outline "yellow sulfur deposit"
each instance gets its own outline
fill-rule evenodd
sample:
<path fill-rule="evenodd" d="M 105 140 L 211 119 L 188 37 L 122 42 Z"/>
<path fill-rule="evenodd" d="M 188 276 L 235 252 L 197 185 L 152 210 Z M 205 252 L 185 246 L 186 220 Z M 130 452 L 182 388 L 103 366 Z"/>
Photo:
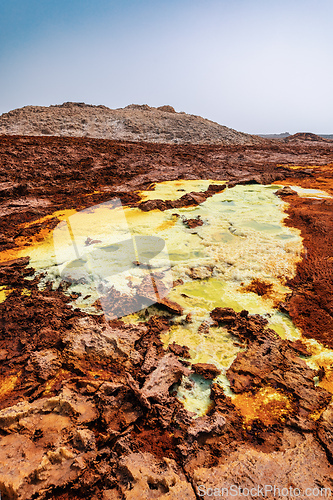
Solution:
<path fill-rule="evenodd" d="M 168 298 L 184 308 L 184 315 L 173 319 L 174 323 L 170 330 L 161 336 L 165 346 L 173 342 L 190 347 L 191 363 L 214 363 L 222 372 L 215 380 L 221 384 L 227 394 L 232 395 L 225 373 L 242 347 L 223 329 L 211 325 L 210 312 L 216 307 L 230 307 L 237 311 L 245 309 L 251 314 L 259 314 L 267 318 L 269 325 L 283 338 L 294 340 L 301 336 L 288 316 L 276 310 L 276 304 L 283 300 L 289 291 L 285 278 L 294 276 L 297 262 L 302 258 L 302 239 L 298 230 L 284 225 L 286 203 L 274 194 L 282 185 L 237 185 L 212 196 L 198 206 L 171 209 L 164 211 L 154 210 L 146 212 L 137 207 L 124 207 L 114 202 L 104 203 L 78 213 L 53 214 L 63 221 L 43 240 L 21 249 L 19 256 L 30 255 L 30 265 L 39 273 L 46 273 L 40 284 L 41 288 L 51 281 L 55 289 L 67 275 L 78 277 L 68 282 L 68 295 L 74 292 L 80 296 L 71 303 L 91 314 L 102 314 L 93 304 L 100 297 L 96 283 L 112 286 L 122 294 L 133 294 L 133 285 L 139 283 L 143 272 L 137 262 L 139 253 L 145 260 L 147 268 L 164 273 L 164 287 Z M 192 191 L 205 191 L 210 184 L 225 184 L 221 181 L 201 180 L 176 180 L 153 185 L 153 189 L 139 193 L 143 201 L 156 199 L 175 200 Z M 203 415 L 209 406 L 210 382 L 193 374 L 189 379 L 184 379 L 178 390 L 178 396 L 187 409 Z M 145 247 L 141 250 L 127 242 L 145 237 L 156 238 L 152 248 Z M 267 285 L 269 293 L 260 295 L 248 289 L 254 279 Z M 133 313 L 122 319 L 127 322 L 144 321 L 146 317 L 141 311 Z M 199 218 L 204 223 L 190 229 L 185 220 Z M 273 396 L 268 390 L 263 394 L 266 399 L 277 401 L 281 396 Z M 148 314 L 158 312 L 155 305 L 148 307 Z M 257 399 L 253 403 L 244 400 L 249 407 L 257 408 Z M 158 248 L 158 241 L 165 242 L 165 247 Z M 238 396 L 238 405 L 243 404 Z M 312 362 L 316 363 L 315 355 Z"/>
<path fill-rule="evenodd" d="M 21 374 L 21 372 L 17 373 L 19 374 L 12 375 L 5 377 L 0 378 L 0 397 L 2 397 L 13 390 L 15 386 L 17 381 Z"/>

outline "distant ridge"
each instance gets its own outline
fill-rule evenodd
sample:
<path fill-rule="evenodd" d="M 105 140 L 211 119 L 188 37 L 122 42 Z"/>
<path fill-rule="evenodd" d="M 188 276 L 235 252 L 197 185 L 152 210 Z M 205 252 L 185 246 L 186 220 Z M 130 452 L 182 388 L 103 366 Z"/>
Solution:
<path fill-rule="evenodd" d="M 289 136 L 284 139 L 286 142 L 299 141 L 323 142 L 331 142 L 330 140 L 321 136 L 311 133 L 307 133 L 301 132 L 303 133 L 298 133 Z"/>
<path fill-rule="evenodd" d="M 9 135 L 15 135 L 85 137 L 159 143 L 192 144 L 222 144 L 229 145 L 266 143 L 266 140 L 257 136 L 239 132 L 227 127 L 195 115 L 190 115 L 183 112 L 176 112 L 172 106 L 167 105 L 156 108 L 145 105 L 130 105 L 124 108 L 112 109 L 102 105 L 96 106 L 83 103 L 67 102 L 61 105 L 53 105 L 48 107 L 36 106 L 26 106 L 0 115 L 0 134 Z"/>
<path fill-rule="evenodd" d="M 289 136 L 290 136 L 289 132 L 283 132 L 285 133 L 275 134 L 258 134 L 259 136 L 260 137 L 268 139 L 283 139 Z"/>
<path fill-rule="evenodd" d="M 277 134 L 258 134 L 259 136 L 260 137 L 268 139 L 287 139 L 289 138 L 298 136 L 300 139 L 300 135 L 303 135 L 303 140 L 309 140 L 305 138 L 305 135 L 309 135 L 314 136 L 321 139 L 317 139 L 317 140 L 324 139 L 333 140 L 333 134 L 321 134 L 303 133 L 299 133 L 292 135 L 291 135 L 287 132 L 283 133 Z"/>
<path fill-rule="evenodd" d="M 333 140 L 333 134 L 316 134 L 325 139 Z"/>

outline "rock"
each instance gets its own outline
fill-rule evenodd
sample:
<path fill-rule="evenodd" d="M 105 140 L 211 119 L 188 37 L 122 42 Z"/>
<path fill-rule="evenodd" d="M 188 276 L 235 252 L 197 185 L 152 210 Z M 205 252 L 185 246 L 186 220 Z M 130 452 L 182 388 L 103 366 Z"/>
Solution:
<path fill-rule="evenodd" d="M 121 328 L 111 327 L 107 324 L 103 325 L 98 324 L 88 317 L 79 319 L 74 330 L 70 331 L 63 339 L 66 344 L 66 351 L 70 354 L 75 356 L 84 357 L 88 356 L 94 358 L 110 358 L 113 360 L 118 360 L 130 366 L 131 362 L 138 363 L 138 354 L 135 349 L 135 344 L 147 331 L 146 325 L 125 325 Z"/>
<path fill-rule="evenodd" d="M 182 315 L 183 313 L 183 308 L 177 303 L 168 299 L 166 297 L 156 301 L 156 303 L 163 307 L 165 309 L 173 314 Z"/>
<path fill-rule="evenodd" d="M 8 355 L 8 351 L 5 349 L 0 349 L 0 361 L 4 361 L 7 357 Z"/>
<path fill-rule="evenodd" d="M 164 211 L 168 209 L 173 207 L 173 203 L 169 202 L 167 203 L 161 200 L 148 200 L 148 201 L 141 202 L 139 206 L 140 210 L 147 212 L 147 211 L 158 210 Z"/>
<path fill-rule="evenodd" d="M 272 387 L 283 391 L 286 396 L 292 396 L 292 404 L 295 412 L 289 416 L 289 424 L 306 430 L 315 429 L 314 420 L 308 417 L 313 412 L 323 410 L 329 403 L 331 399 L 331 394 L 323 388 L 314 386 L 314 379 L 316 372 L 308 367 L 303 359 L 298 356 L 300 352 L 305 353 L 303 344 L 298 342 L 293 343 L 287 340 L 283 340 L 275 331 L 267 328 L 267 320 L 258 315 L 250 315 L 245 310 L 237 313 L 226 308 L 217 308 L 212 311 L 211 316 L 216 323 L 225 325 L 229 332 L 238 337 L 247 345 L 247 350 L 239 353 L 227 372 L 227 376 L 230 382 L 232 390 L 236 393 L 251 392 L 255 391 L 262 387 Z"/>
<path fill-rule="evenodd" d="M 333 483 L 332 479 L 333 467 L 328 461 L 325 453 L 311 435 L 305 438 L 299 437 L 293 447 L 280 451 L 265 453 L 261 451 L 242 446 L 236 451 L 227 456 L 225 463 L 209 468 L 202 467 L 195 470 L 191 475 L 197 495 L 206 500 L 212 498 L 212 490 L 218 499 L 222 494 L 222 488 L 224 488 L 223 497 L 230 496 L 239 500 L 246 497 L 251 498 L 275 498 L 279 496 L 305 498 L 304 493 L 308 488 L 312 489 L 317 488 L 313 494 L 307 498 L 314 498 L 325 495 L 323 488 L 333 489 Z M 275 495 L 268 489 L 264 491 L 267 484 L 280 489 L 280 495 L 276 489 Z M 244 490 L 241 494 L 238 488 Z M 249 492 L 253 489 L 253 494 L 247 493 Z M 283 493 L 282 488 L 286 488 Z"/>
<path fill-rule="evenodd" d="M 229 308 L 215 308 L 211 313 L 210 315 L 213 320 L 214 321 L 218 323 L 225 323 L 229 324 L 234 322 L 236 318 L 237 314 L 236 313 L 233 309 Z"/>
<path fill-rule="evenodd" d="M 194 205 L 195 206 L 200 204 L 206 201 L 207 197 L 206 193 L 199 192 L 199 193 L 194 192 L 190 192 L 182 196 L 178 202 L 180 205 L 178 206 L 190 206 Z"/>
<path fill-rule="evenodd" d="M 30 257 L 20 257 L 22 258 L 15 259 L 8 261 L 0 262 L 0 269 L 2 270 L 4 267 L 6 271 L 6 267 L 7 268 L 24 266 L 28 264 L 30 259 L 28 258 Z"/>
<path fill-rule="evenodd" d="M 288 186 L 286 186 L 276 191 L 274 194 L 278 196 L 284 196 L 297 195 L 297 192 L 293 190 Z"/>
<path fill-rule="evenodd" d="M 311 356 L 311 354 L 308 350 L 307 346 L 304 344 L 303 344 L 301 340 L 297 340 L 295 341 L 288 341 L 290 347 L 296 351 L 298 353 L 304 356 Z"/>
<path fill-rule="evenodd" d="M 74 444 L 77 448 L 85 451 L 90 450 L 95 450 L 96 448 L 95 436 L 93 432 L 91 430 L 83 428 L 84 429 L 77 429 L 74 436 L 73 440 Z"/>
<path fill-rule="evenodd" d="M 159 400 L 161 398 L 169 396 L 169 388 L 175 383 L 181 380 L 183 375 L 189 375 L 190 371 L 182 365 L 172 353 L 164 355 L 159 361 L 156 368 L 147 378 L 142 388 L 142 394 L 147 398 L 151 398 Z"/>
<path fill-rule="evenodd" d="M 239 353 L 232 365 L 227 372 L 227 376 L 231 383 L 232 389 L 237 393 L 252 389 L 257 385 L 266 384 L 270 384 L 274 387 L 284 388 L 287 393 L 291 391 L 301 407 L 305 409 L 309 412 L 325 407 L 331 399 L 331 395 L 325 390 L 319 387 L 315 387 L 313 379 L 315 372 L 308 367 L 304 361 L 289 351 L 283 340 L 271 333 L 265 333 L 258 340 L 253 342 L 246 352 Z"/>
<path fill-rule="evenodd" d="M 121 500 L 122 498 L 122 496 L 120 492 L 115 488 L 112 489 L 104 490 L 103 489 L 102 496 L 102 500 Z"/>
<path fill-rule="evenodd" d="M 72 466 L 74 460 L 78 460 L 75 452 L 69 443 L 70 433 L 74 428 L 73 423 L 69 417 L 64 416 L 53 413 L 45 414 L 39 412 L 19 420 L 19 432 L 12 432 L 5 436 L 0 437 L 0 491 L 9 498 L 24 500 L 40 497 L 41 493 L 54 486 L 65 485 L 77 478 L 80 472 L 80 468 Z"/>
<path fill-rule="evenodd" d="M 212 433 L 217 434 L 221 434 L 226 423 L 226 419 L 218 413 L 214 413 L 213 415 L 209 416 L 205 416 L 197 418 L 192 425 L 188 428 L 188 433 L 192 438 L 196 438 L 200 434 L 205 433 L 210 434 Z"/>
<path fill-rule="evenodd" d="M 2 495 L 6 495 L 8 499 L 20 498 L 22 499 L 30 497 L 22 495 L 26 481 L 37 469 L 40 465 L 44 454 L 44 450 L 35 445 L 29 438 L 23 435 L 11 434 L 0 438 L 1 447 L 0 448 L 0 490 Z"/>
<path fill-rule="evenodd" d="M 131 390 L 127 387 L 124 387 L 122 391 L 115 396 L 104 397 L 101 401 L 103 403 L 102 416 L 103 421 L 105 424 L 109 433 L 113 435 L 117 435 L 122 432 L 131 424 L 137 421 L 143 415 L 142 406 L 150 406 L 149 402 L 144 399 L 136 383 L 132 377 L 128 375 L 132 379 L 128 383 Z M 133 391 L 135 396 L 133 399 Z"/>
<path fill-rule="evenodd" d="M 73 468 L 77 468 L 81 470 L 83 470 L 85 469 L 87 465 L 86 462 L 82 456 L 77 456 L 73 461 L 72 466 Z"/>
<path fill-rule="evenodd" d="M 133 392 L 138 401 L 140 402 L 142 406 L 149 409 L 151 408 L 151 404 L 147 397 L 139 387 L 139 386 L 138 382 L 134 379 L 130 373 L 127 373 L 126 376 L 128 385 Z"/>
<path fill-rule="evenodd" d="M 155 409 L 158 413 L 159 417 L 159 422 L 163 428 L 167 428 L 170 424 L 172 420 L 174 413 L 175 407 L 174 409 L 174 404 L 175 400 L 170 398 L 168 399 L 170 400 L 165 402 L 167 403 L 162 405 L 156 404 L 154 406 L 154 411 Z"/>
<path fill-rule="evenodd" d="M 141 284 L 136 290 L 137 297 L 147 299 L 153 303 L 160 305 L 164 309 L 165 309 L 173 314 L 182 315 L 183 313 L 183 308 L 177 303 L 171 300 L 166 297 L 168 291 L 162 281 L 154 278 L 154 283 L 149 275 L 148 277 L 144 278 Z M 158 293 L 155 292 L 158 290 Z"/>
<path fill-rule="evenodd" d="M 183 222 L 187 228 L 192 229 L 193 229 L 196 227 L 201 226 L 203 225 L 203 221 L 200 217 L 200 215 L 199 215 L 194 219 L 186 219 L 186 217 L 183 218 Z"/>
<path fill-rule="evenodd" d="M 47 457 L 52 464 L 60 464 L 69 459 L 73 459 L 75 455 L 74 456 L 73 452 L 62 446 L 53 451 L 48 451 L 47 453 Z"/>
<path fill-rule="evenodd" d="M 157 107 L 157 110 L 164 112 L 172 113 L 176 113 L 175 109 L 172 106 L 168 105 L 162 105 L 164 106 Z"/>
<path fill-rule="evenodd" d="M 74 392 L 67 387 L 64 387 L 58 396 L 47 398 L 43 398 L 31 403 L 25 401 L 13 406 L 0 411 L 0 428 L 4 430 L 14 429 L 19 424 L 21 420 L 33 415 L 53 412 L 58 415 L 73 416 L 81 423 L 93 421 L 97 416 L 97 411 L 92 400 Z"/>
<path fill-rule="evenodd" d="M 180 346 L 174 342 L 170 344 L 169 343 L 168 349 L 177 356 L 185 358 L 190 358 L 189 349 L 187 346 Z"/>
<path fill-rule="evenodd" d="M 206 380 L 212 380 L 220 374 L 221 372 L 214 364 L 206 363 L 195 363 L 197 364 L 192 364 L 192 368 L 196 374 L 203 376 Z"/>
<path fill-rule="evenodd" d="M 193 268 L 190 268 L 187 272 L 188 276 L 189 276 L 193 279 L 205 279 L 211 277 L 213 272 L 213 267 L 207 266 L 197 266 Z"/>
<path fill-rule="evenodd" d="M 154 369 L 156 368 L 158 361 L 158 352 L 157 348 L 154 344 L 149 346 L 145 356 L 145 358 L 144 362 L 141 366 L 142 371 L 145 373 L 149 373 Z"/>
<path fill-rule="evenodd" d="M 55 397 L 48 400 L 48 405 L 53 406 L 54 404 L 54 411 L 63 414 L 75 415 L 78 422 L 83 423 L 87 423 L 91 422 L 97 418 L 98 414 L 96 408 L 92 399 L 78 394 L 67 387 L 64 387 L 59 395 Z"/>
<path fill-rule="evenodd" d="M 31 357 L 31 361 L 33 364 L 38 375 L 40 379 L 46 380 L 50 378 L 56 374 L 61 365 L 61 360 L 58 355 L 58 352 L 54 349 L 49 349 L 47 350 L 32 352 Z"/>
<path fill-rule="evenodd" d="M 17 195 L 21 195 L 25 194 L 27 190 L 27 186 L 26 185 L 12 182 L 4 182 L 0 183 L 0 198 L 4 198 L 11 197 Z"/>
<path fill-rule="evenodd" d="M 114 382 L 104 381 L 100 387 L 100 391 L 104 393 L 106 395 L 111 395 L 123 387 L 123 385 L 122 383 Z"/>
<path fill-rule="evenodd" d="M 333 457 L 333 404 L 331 403 L 322 414 L 318 422 L 318 429 L 317 433 L 319 438 L 324 445 L 332 461 Z"/>
<path fill-rule="evenodd" d="M 298 357 L 295 351 L 290 349 L 289 342 L 282 339 L 272 330 L 262 328 L 260 333 L 260 323 L 256 323 L 250 318 L 239 323 L 241 338 L 250 338 L 248 349 L 244 352 L 238 353 L 236 358 L 226 373 L 234 392 L 239 393 L 252 390 L 257 387 L 270 385 L 284 390 L 286 394 L 292 394 L 301 416 L 325 408 L 331 400 L 331 394 L 321 387 L 315 387 L 314 382 L 315 371 L 311 369 L 306 365 L 305 361 Z M 237 326 L 233 326 L 232 331 L 237 336 Z"/>
<path fill-rule="evenodd" d="M 205 335 L 209 335 L 210 330 L 210 326 L 212 326 L 212 321 L 206 320 L 202 322 L 198 328 L 198 333 L 201 334 Z"/>
<path fill-rule="evenodd" d="M 324 137 L 316 135 L 317 134 L 306 132 L 299 132 L 292 135 L 288 135 L 284 140 L 286 142 L 304 141 L 319 142 L 330 142 L 330 140 Z"/>
<path fill-rule="evenodd" d="M 129 483 L 127 488 L 121 481 L 119 483 L 125 500 L 147 500 L 151 498 L 164 498 L 170 500 L 195 500 L 196 498 L 192 486 L 187 480 L 183 472 L 172 459 L 164 458 L 159 460 L 149 453 L 133 453 L 125 457 L 121 458 L 119 465 L 121 479 L 122 475 Z"/>
<path fill-rule="evenodd" d="M 255 293 L 260 296 L 269 296 L 272 292 L 273 288 L 273 284 L 259 279 L 255 278 L 246 286 L 242 289 L 245 291 L 251 292 Z"/>
<path fill-rule="evenodd" d="M 226 187 L 225 185 L 221 186 L 222 185 L 210 185 L 208 189 L 204 192 L 193 192 L 187 193 L 180 198 L 176 200 L 163 200 L 157 199 L 145 201 L 139 204 L 139 208 L 143 211 L 159 210 L 164 211 L 169 209 L 200 205 L 202 203 L 208 198 L 219 192 L 223 191 Z M 195 219 L 189 219 L 183 218 L 183 222 L 188 226 L 186 227 L 192 228 L 203 225 L 203 221 L 198 217 Z M 172 214 L 175 216 L 180 216 L 177 214 Z"/>
<path fill-rule="evenodd" d="M 212 195 L 223 192 L 226 189 L 227 185 L 228 184 L 210 184 L 207 189 L 206 194 Z"/>

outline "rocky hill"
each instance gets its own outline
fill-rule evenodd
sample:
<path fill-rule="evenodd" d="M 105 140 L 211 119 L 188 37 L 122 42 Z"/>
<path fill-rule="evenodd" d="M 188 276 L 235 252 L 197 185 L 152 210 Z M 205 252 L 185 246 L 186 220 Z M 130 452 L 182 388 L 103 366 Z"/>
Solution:
<path fill-rule="evenodd" d="M 172 106 L 163 106 L 156 108 L 145 105 L 130 105 L 124 108 L 112 109 L 102 105 L 97 106 L 80 103 L 67 102 L 61 105 L 55 105 L 47 107 L 37 106 L 26 106 L 0 115 L 0 134 L 9 135 L 51 136 L 83 137 L 137 141 L 143 141 L 156 143 L 246 145 L 262 143 L 266 143 L 266 140 L 257 136 L 239 132 L 217 123 L 197 116 L 175 111 Z"/>
<path fill-rule="evenodd" d="M 301 133 L 297 133 L 293 135 L 291 135 L 285 138 L 285 141 L 290 142 L 301 141 L 322 142 L 331 142 L 330 139 L 311 133 L 306 132 L 306 133 L 302 132 Z"/>
<path fill-rule="evenodd" d="M 286 138 L 290 136 L 289 132 L 283 132 L 285 133 L 275 134 L 258 134 L 258 136 L 263 138 L 270 139 L 276 139 L 280 140 Z"/>

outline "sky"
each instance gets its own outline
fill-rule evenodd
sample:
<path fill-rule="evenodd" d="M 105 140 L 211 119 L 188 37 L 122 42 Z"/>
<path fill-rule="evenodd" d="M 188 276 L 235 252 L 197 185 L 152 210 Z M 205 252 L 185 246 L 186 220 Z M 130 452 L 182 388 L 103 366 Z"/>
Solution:
<path fill-rule="evenodd" d="M 49 105 L 72 101 L 118 108 L 134 103 L 155 106 L 170 104 L 178 111 L 199 115 L 240 131 L 251 133 L 307 132 L 333 134 L 333 0 L 327 0 L 92 0 L 0 0 L 0 114 L 27 105 Z"/>

